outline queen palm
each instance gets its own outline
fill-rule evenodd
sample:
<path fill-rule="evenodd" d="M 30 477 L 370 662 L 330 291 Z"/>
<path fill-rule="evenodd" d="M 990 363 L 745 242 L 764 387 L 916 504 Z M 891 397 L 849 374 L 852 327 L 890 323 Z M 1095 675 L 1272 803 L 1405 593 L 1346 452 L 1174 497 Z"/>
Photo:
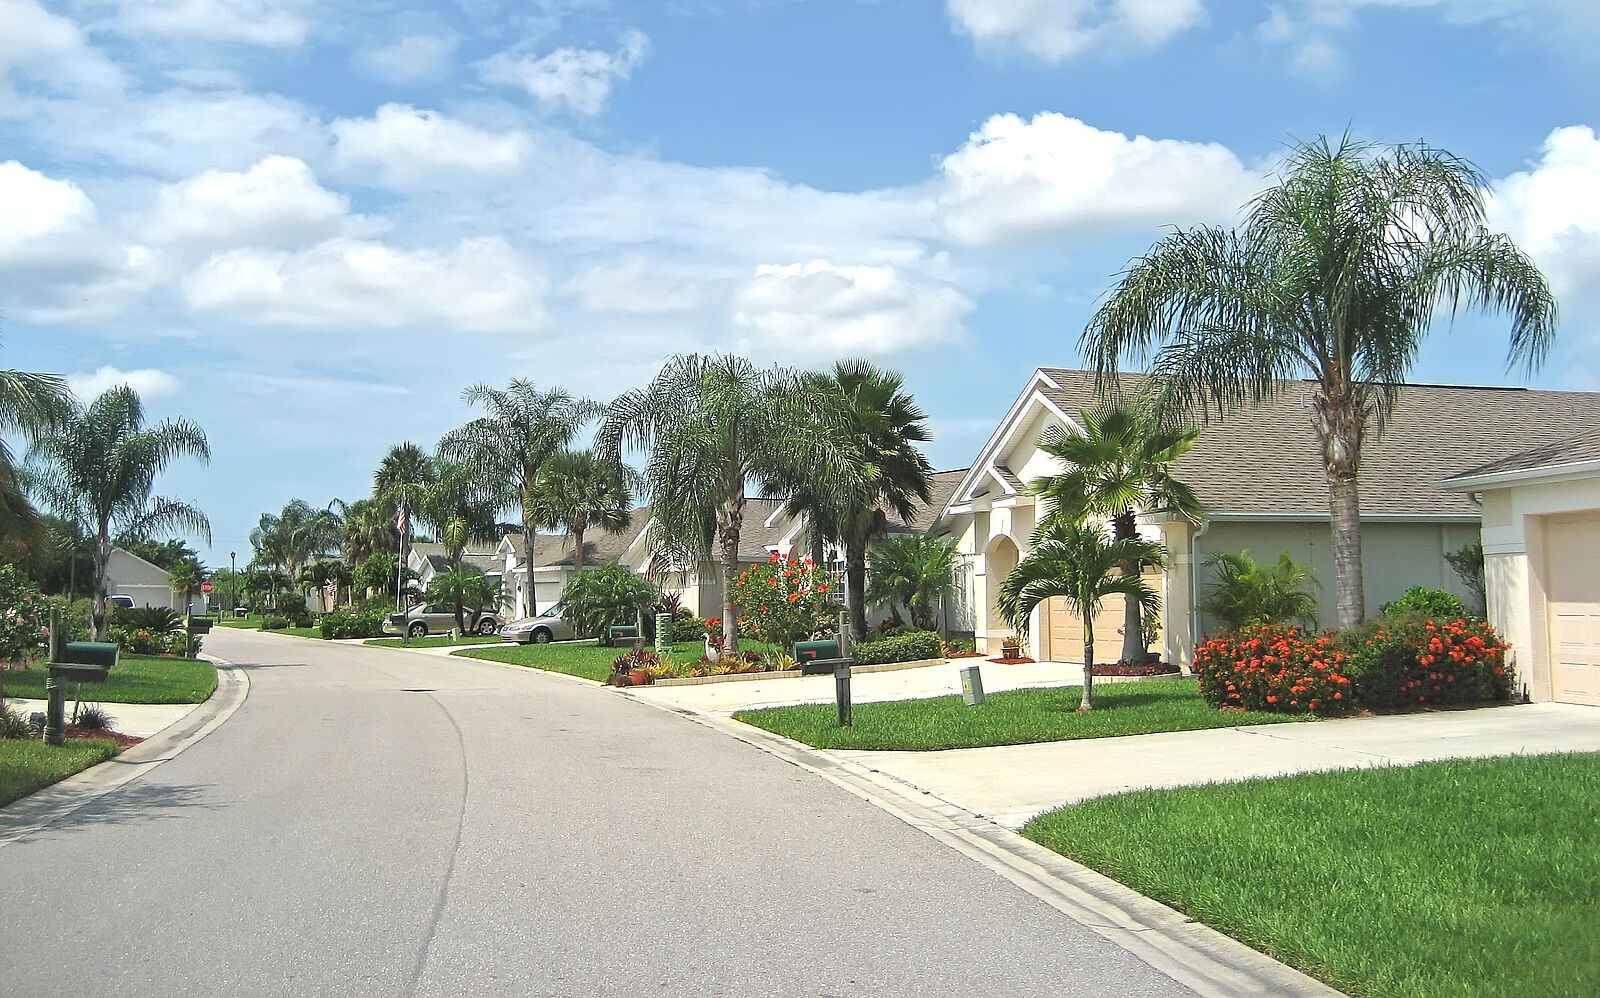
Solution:
<path fill-rule="evenodd" d="M 928 630 L 934 627 L 934 603 L 954 586 L 958 556 L 955 543 L 949 539 L 921 534 L 897 534 L 876 545 L 869 555 L 870 570 L 867 602 L 877 606 L 901 604 L 906 607 L 917 627 Z"/>
<path fill-rule="evenodd" d="M 490 497 L 500 509 L 517 509 L 523 525 L 522 554 L 531 589 L 533 575 L 535 532 L 542 519 L 535 495 L 544 465 L 570 445 L 582 425 L 599 415 L 600 407 L 590 399 L 576 398 L 560 387 L 540 392 L 530 381 L 516 379 L 503 390 L 480 383 L 463 391 L 463 401 L 482 406 L 488 413 L 447 434 L 439 444 L 440 455 L 472 466 L 489 489 Z"/>
<path fill-rule="evenodd" d="M 495 483 L 485 483 L 475 466 L 438 457 L 435 461 L 437 479 L 422 487 L 415 499 L 418 518 L 436 535 L 445 548 L 445 554 L 452 568 L 460 568 L 467 547 L 470 543 L 494 540 L 497 536 L 496 510 L 500 507 Z"/>
<path fill-rule="evenodd" d="M 8 433 L 17 433 L 31 440 L 58 426 L 71 410 L 71 395 L 64 381 L 59 376 L 0 369 L 0 539 L 23 535 L 36 536 L 40 526 L 4 437 Z"/>
<path fill-rule="evenodd" d="M 1098 411 L 1084 410 L 1080 413 L 1083 434 L 1065 434 L 1044 442 L 1041 449 L 1064 464 L 1064 473 L 1038 479 L 1033 490 L 1047 500 L 1045 507 L 1069 519 L 1097 518 L 1109 522 L 1118 541 L 1137 537 L 1137 516 L 1164 513 L 1198 523 L 1202 508 L 1192 490 L 1171 475 L 1170 465 L 1193 447 L 1200 431 L 1164 423 L 1147 407 L 1116 401 Z M 1135 664 L 1142 661 L 1146 653 L 1142 608 L 1138 601 L 1128 601 L 1124 616 L 1122 661 Z M 1135 575 L 1142 569 L 1136 562 L 1123 565 L 1123 572 Z"/>
<path fill-rule="evenodd" d="M 248 538 L 255 549 L 257 562 L 278 565 L 291 580 L 299 578 L 301 568 L 312 559 L 338 550 L 341 541 L 342 525 L 337 515 L 326 509 L 319 509 L 300 499 L 294 499 L 277 514 L 264 513 Z"/>
<path fill-rule="evenodd" d="M 1125 573 L 1124 564 L 1144 562 L 1159 566 L 1164 563 L 1160 546 L 1137 537 L 1119 539 L 1108 537 L 1102 523 L 1054 514 L 1047 517 L 1033 535 L 1030 550 L 1010 575 L 1000 583 L 996 606 L 1021 637 L 1028 634 L 1032 611 L 1044 601 L 1060 596 L 1081 617 L 1084 630 L 1083 696 L 1079 711 L 1091 711 L 1095 636 L 1094 619 L 1106 599 L 1114 595 L 1142 606 L 1147 613 L 1160 613 L 1160 595 L 1148 587 L 1139 573 Z"/>
<path fill-rule="evenodd" d="M 203 429 L 187 419 L 170 419 L 146 428 L 143 406 L 136 392 L 126 385 L 106 390 L 85 408 L 72 404 L 59 431 L 38 438 L 28 451 L 27 476 L 30 489 L 62 518 L 87 526 L 95 542 L 93 619 L 97 640 L 106 635 L 106 574 L 115 534 L 140 537 L 167 532 L 188 532 L 210 541 L 210 525 L 204 514 L 193 505 L 173 498 L 152 495 L 155 479 L 179 457 L 189 456 L 208 464 L 211 452 Z"/>
<path fill-rule="evenodd" d="M 1306 387 L 1289 379 L 1308 378 L 1310 411 L 1329 488 L 1338 623 L 1348 628 L 1364 617 L 1358 482 L 1363 445 L 1369 431 L 1381 432 L 1435 317 L 1466 307 L 1508 314 L 1511 324 L 1508 363 L 1530 372 L 1539 367 L 1555 335 L 1557 307 L 1544 276 L 1506 236 L 1488 231 L 1483 218 L 1487 179 L 1470 163 L 1422 144 L 1379 148 L 1345 139 L 1336 145 L 1324 139 L 1292 149 L 1275 184 L 1250 203 L 1242 226 L 1234 230 L 1204 227 L 1174 232 L 1135 262 L 1088 324 L 1082 346 L 1105 381 L 1126 355 L 1149 365 L 1158 402 L 1168 412 L 1202 419 Z"/>
<path fill-rule="evenodd" d="M 562 451 L 547 461 L 536 487 L 535 511 L 542 521 L 539 525 L 563 529 L 572 535 L 575 545 L 574 572 L 584 569 L 584 537 L 589 529 L 598 529 L 614 535 L 626 530 L 632 519 L 632 471 L 619 460 L 604 457 L 591 449 Z"/>
<path fill-rule="evenodd" d="M 608 457 L 617 458 L 624 447 L 647 451 L 643 482 L 653 515 L 652 542 L 669 557 L 683 562 L 720 561 L 722 579 L 723 650 L 726 655 L 738 652 L 737 617 L 732 598 L 748 486 L 751 481 L 797 481 L 808 475 L 825 492 L 842 493 L 855 487 L 861 473 L 847 439 L 848 422 L 843 396 L 782 368 L 759 369 L 743 357 L 692 355 L 674 356 L 647 386 L 624 393 L 613 402 L 597 436 L 598 448 Z"/>

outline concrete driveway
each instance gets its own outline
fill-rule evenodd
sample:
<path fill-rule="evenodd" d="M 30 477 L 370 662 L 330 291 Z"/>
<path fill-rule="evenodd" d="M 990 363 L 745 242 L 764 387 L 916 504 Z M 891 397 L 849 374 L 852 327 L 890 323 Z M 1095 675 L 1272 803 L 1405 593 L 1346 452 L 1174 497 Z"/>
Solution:
<path fill-rule="evenodd" d="M 1410 715 L 1342 719 L 935 752 L 830 752 L 1005 826 L 1017 829 L 1038 813 L 1072 802 L 1144 788 L 1166 788 L 1306 772 L 1412 764 L 1433 760 L 1544 753 L 1600 751 L 1600 707 L 1551 703 Z"/>

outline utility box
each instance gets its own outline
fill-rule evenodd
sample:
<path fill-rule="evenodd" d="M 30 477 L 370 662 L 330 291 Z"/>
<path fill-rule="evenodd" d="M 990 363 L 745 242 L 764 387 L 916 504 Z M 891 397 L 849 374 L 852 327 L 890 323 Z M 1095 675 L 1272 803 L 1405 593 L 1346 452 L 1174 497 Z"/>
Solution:
<path fill-rule="evenodd" d="M 959 668 L 963 696 L 965 703 L 969 706 L 979 706 L 984 704 L 985 696 L 982 684 L 980 669 L 976 664 Z"/>
<path fill-rule="evenodd" d="M 673 616 L 668 613 L 657 613 L 655 617 L 655 649 L 658 656 L 664 656 L 669 652 L 674 641 L 673 628 Z"/>

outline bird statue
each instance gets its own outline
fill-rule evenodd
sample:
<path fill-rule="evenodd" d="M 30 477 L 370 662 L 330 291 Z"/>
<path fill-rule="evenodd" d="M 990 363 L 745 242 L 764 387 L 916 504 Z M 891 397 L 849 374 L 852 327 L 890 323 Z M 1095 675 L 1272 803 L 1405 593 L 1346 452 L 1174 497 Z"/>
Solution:
<path fill-rule="evenodd" d="M 719 662 L 722 654 L 720 648 L 713 645 L 708 631 L 704 634 L 705 650 L 705 658 L 708 664 L 714 665 Z"/>

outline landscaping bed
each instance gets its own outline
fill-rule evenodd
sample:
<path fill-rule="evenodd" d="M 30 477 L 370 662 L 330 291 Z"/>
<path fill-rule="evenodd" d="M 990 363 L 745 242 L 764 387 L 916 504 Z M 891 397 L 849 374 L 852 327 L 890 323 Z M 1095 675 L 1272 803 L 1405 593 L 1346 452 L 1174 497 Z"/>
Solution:
<path fill-rule="evenodd" d="M 84 702 L 147 704 L 179 704 L 204 702 L 217 687 L 216 668 L 208 661 L 173 657 L 122 655 L 104 683 L 83 684 Z M 48 669 L 41 664 L 19 670 L 8 670 L 4 675 L 4 693 L 9 698 L 45 699 L 44 684 Z M 76 694 L 76 684 L 68 684 L 68 695 Z"/>
<path fill-rule="evenodd" d="M 370 646 L 391 647 L 431 648 L 482 645 L 494 645 L 511 646 L 513 643 L 494 635 L 467 635 L 455 640 L 446 635 L 432 635 L 427 637 L 412 638 L 407 641 L 399 637 L 390 637 L 367 639 L 362 643 Z"/>
<path fill-rule="evenodd" d="M 64 746 L 49 746 L 39 739 L 0 739 L 0 806 L 26 796 L 113 756 L 119 752 L 117 743 L 103 736 L 71 738 Z"/>
<path fill-rule="evenodd" d="M 593 642 L 568 642 L 562 643 L 517 645 L 466 649 L 454 652 L 452 656 L 483 659 L 561 673 L 603 683 L 612 675 L 612 663 L 629 649 L 603 646 Z M 674 644 L 669 656 L 676 660 L 693 661 L 703 653 L 703 643 L 687 641 Z"/>
<path fill-rule="evenodd" d="M 1201 700 L 1195 682 L 1179 679 L 1107 684 L 1094 689 L 1094 710 L 1080 715 L 1081 689 L 1076 687 L 1019 690 L 990 694 L 982 707 L 968 707 L 960 696 L 854 705 L 852 728 L 837 728 L 834 704 L 805 705 L 738 712 L 734 718 L 817 748 L 926 751 L 1204 729 L 1297 720 L 1287 715 L 1253 711 L 1217 711 Z"/>
<path fill-rule="evenodd" d="M 1592 930 L 1600 903 L 1600 825 L 1600 755 L 1567 755 L 1462 761 L 1300 776 L 1175 790 L 1145 791 L 1085 802 L 1035 817 L 1022 834 L 1354 995 L 1467 995 L 1535 996 L 1600 993 L 1600 933 Z"/>
<path fill-rule="evenodd" d="M 1139 678 L 1165 676 L 1179 676 L 1181 672 L 1178 667 L 1165 662 L 1156 661 L 1137 665 L 1121 663 L 1103 663 L 1094 665 L 1092 673 L 1094 677 L 1123 678 Z"/>

